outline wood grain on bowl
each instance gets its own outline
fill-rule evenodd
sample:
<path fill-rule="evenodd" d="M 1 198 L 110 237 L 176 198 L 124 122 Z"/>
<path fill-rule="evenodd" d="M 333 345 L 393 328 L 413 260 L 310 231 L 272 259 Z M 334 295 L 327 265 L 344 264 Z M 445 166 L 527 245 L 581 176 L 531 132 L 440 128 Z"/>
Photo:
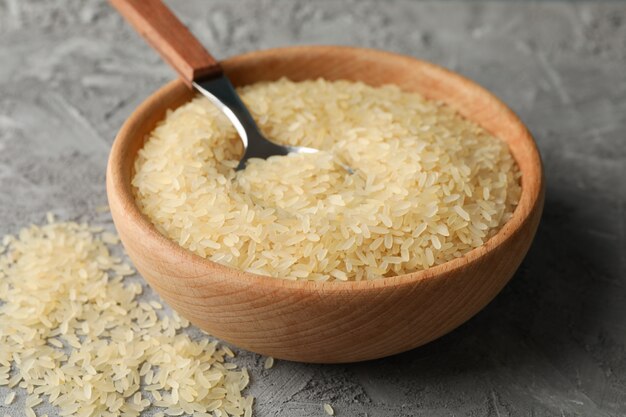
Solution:
<path fill-rule="evenodd" d="M 320 77 L 364 82 L 371 85 L 396 84 L 404 90 L 418 92 L 429 98 L 443 101 L 509 144 L 522 173 L 522 195 L 511 220 L 484 245 L 455 260 L 418 272 L 367 282 L 331 282 L 319 283 L 285 280 L 255 275 L 211 262 L 182 248 L 159 233 L 141 213 L 135 203 L 131 189 L 132 169 L 135 157 L 144 140 L 168 109 L 177 107 L 194 96 L 182 81 L 173 81 L 148 98 L 128 119 L 118 134 L 111 152 L 107 174 L 107 189 L 112 215 L 125 248 L 141 274 L 170 305 L 193 323 L 214 335 L 243 348 L 277 358 L 309 362 L 349 362 L 377 358 L 408 350 L 438 338 L 465 322 L 491 301 L 513 275 L 529 248 L 540 219 L 544 195 L 542 165 L 535 143 L 525 126 L 504 104 L 483 88 L 454 73 L 429 63 L 404 56 L 369 49 L 307 46 L 254 52 L 226 60 L 221 63 L 226 73 L 236 85 L 287 77 L 295 81 Z"/>

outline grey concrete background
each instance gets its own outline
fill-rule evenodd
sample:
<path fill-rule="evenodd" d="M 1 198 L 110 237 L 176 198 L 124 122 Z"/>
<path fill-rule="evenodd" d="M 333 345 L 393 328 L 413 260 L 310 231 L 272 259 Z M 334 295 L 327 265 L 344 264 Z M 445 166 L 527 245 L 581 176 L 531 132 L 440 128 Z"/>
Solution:
<path fill-rule="evenodd" d="M 466 75 L 492 90 L 517 112 L 535 135 L 545 162 L 547 185 L 545 213 L 534 245 L 514 279 L 489 307 L 456 331 L 427 346 L 394 357 L 353 365 L 323 366 L 278 362 L 273 370 L 262 371 L 262 358 L 242 351 L 239 362 L 251 368 L 253 383 L 248 391 L 257 397 L 256 416 L 323 416 L 321 402 L 332 402 L 339 416 L 626 416 L 626 2 L 429 1 L 237 0 L 173 0 L 168 2 L 218 58 L 246 51 L 276 46 L 311 43 L 346 44 L 382 48 L 430 60 Z M 104 176 L 106 159 L 114 134 L 131 111 L 152 91 L 175 75 L 101 0 L 0 0 L 0 234 L 14 231 L 31 222 L 41 222 L 49 209 L 66 218 L 108 223 L 107 214 L 94 214 L 94 208 L 106 203 Z"/>

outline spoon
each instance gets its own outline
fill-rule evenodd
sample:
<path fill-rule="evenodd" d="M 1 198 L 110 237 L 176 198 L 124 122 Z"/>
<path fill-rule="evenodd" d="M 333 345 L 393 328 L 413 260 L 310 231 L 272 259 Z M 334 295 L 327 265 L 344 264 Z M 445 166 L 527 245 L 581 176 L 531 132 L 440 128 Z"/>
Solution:
<path fill-rule="evenodd" d="M 194 88 L 211 101 L 230 121 L 235 128 L 244 146 L 244 153 L 236 169 L 244 169 L 249 158 L 260 158 L 265 159 L 271 156 L 292 153 L 317 153 L 317 149 L 307 147 L 279 145 L 267 139 L 262 133 L 230 81 L 224 73 L 221 66 L 161 0 L 109 0 L 118 11 L 178 73 L 182 79 L 190 88 Z M 340 163 L 349 172 L 353 171 Z"/>

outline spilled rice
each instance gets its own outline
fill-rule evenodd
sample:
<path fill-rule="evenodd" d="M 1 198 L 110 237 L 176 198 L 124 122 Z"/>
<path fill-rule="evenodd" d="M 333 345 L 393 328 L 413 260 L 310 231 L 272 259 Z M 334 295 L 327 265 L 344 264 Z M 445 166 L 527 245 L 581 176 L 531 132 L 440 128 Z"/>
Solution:
<path fill-rule="evenodd" d="M 177 315 L 160 314 L 161 305 L 156 301 L 141 301 L 136 298 L 142 291 L 141 285 L 123 278 L 134 273 L 131 267 L 112 255 L 108 246 L 118 242 L 115 236 L 84 224 L 53 222 L 43 226 L 33 226 L 21 230 L 17 236 L 5 238 L 0 247 L 0 385 L 15 390 L 21 388 L 27 393 L 23 415 L 35 417 L 39 405 L 45 400 L 60 410 L 60 415 L 87 416 L 137 416 L 149 407 L 161 407 L 161 415 L 230 416 L 251 416 L 253 398 L 242 394 L 249 381 L 248 372 L 228 360 L 234 355 L 228 348 L 206 338 L 199 341 L 192 340 L 183 330 L 189 323 Z M 12 390 L 4 400 L 5 405 L 11 404 L 16 394 Z"/>
<path fill-rule="evenodd" d="M 271 369 L 274 365 L 274 358 L 270 356 L 271 357 L 267 357 L 264 362 L 264 369 Z"/>

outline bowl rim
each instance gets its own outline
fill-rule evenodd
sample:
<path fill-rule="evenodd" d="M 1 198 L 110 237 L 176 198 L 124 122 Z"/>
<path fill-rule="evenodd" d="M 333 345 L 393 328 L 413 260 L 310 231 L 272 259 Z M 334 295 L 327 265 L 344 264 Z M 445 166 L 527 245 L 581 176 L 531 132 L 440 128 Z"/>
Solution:
<path fill-rule="evenodd" d="M 144 100 L 125 121 L 116 136 L 110 152 L 107 168 L 107 191 L 110 205 L 114 199 L 125 210 L 125 214 L 138 228 L 144 239 L 149 239 L 152 245 L 164 251 L 170 251 L 178 260 L 204 266 L 197 274 L 195 278 L 207 278 L 208 272 L 213 271 L 233 279 L 241 280 L 240 284 L 287 290 L 319 292 L 346 292 L 379 290 L 385 288 L 410 286 L 421 281 L 445 276 L 463 269 L 488 254 L 507 241 L 515 237 L 518 230 L 522 229 L 537 205 L 542 204 L 544 188 L 542 161 L 534 139 L 526 127 L 516 114 L 498 98 L 480 85 L 457 73 L 435 64 L 410 56 L 376 49 L 345 46 L 308 45 L 265 49 L 237 55 L 221 61 L 225 67 L 238 63 L 279 54 L 315 53 L 322 54 L 332 51 L 349 54 L 371 54 L 381 60 L 392 59 L 411 66 L 419 65 L 430 71 L 444 75 L 453 81 L 462 83 L 488 99 L 509 122 L 515 124 L 525 145 L 526 157 L 531 159 L 530 169 L 523 171 L 520 165 L 522 193 L 512 216 L 500 230 L 481 246 L 473 249 L 459 257 L 427 269 L 373 280 L 353 281 L 316 281 L 294 280 L 255 274 L 208 260 L 181 246 L 161 233 L 140 210 L 134 199 L 130 178 L 126 182 L 123 173 L 112 167 L 121 167 L 129 145 L 137 139 L 130 134 L 136 127 L 141 126 L 150 114 L 152 108 L 165 97 L 184 86 L 183 80 L 175 79 L 162 86 Z M 531 181 L 537 186 L 530 186 Z"/>

